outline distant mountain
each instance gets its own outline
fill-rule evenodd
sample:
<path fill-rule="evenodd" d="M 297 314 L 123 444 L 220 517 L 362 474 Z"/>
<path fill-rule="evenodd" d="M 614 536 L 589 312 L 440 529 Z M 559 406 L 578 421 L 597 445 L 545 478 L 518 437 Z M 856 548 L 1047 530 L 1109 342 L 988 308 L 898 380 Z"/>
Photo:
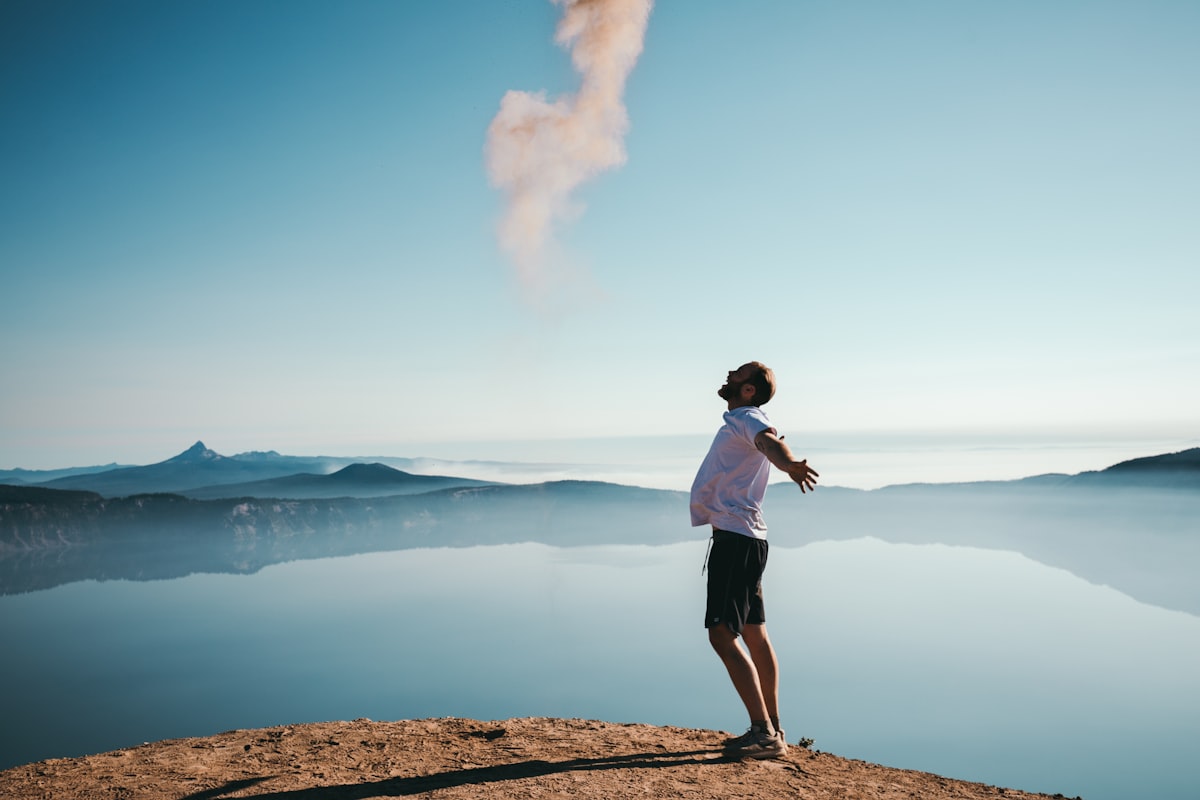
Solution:
<path fill-rule="evenodd" d="M 1173 453 L 1139 458 L 1122 462 L 1097 472 L 1085 472 L 1071 477 L 1068 483 L 1091 486 L 1102 485 L 1150 488 L 1200 489 L 1200 447 Z"/>
<path fill-rule="evenodd" d="M 102 465 L 45 470 L 15 469 L 0 470 L 0 484 L 38 484 L 64 477 L 76 475 L 103 472 L 120 468 L 125 465 L 111 463 L 106 465 Z"/>
<path fill-rule="evenodd" d="M 1200 447 L 1183 451 L 1128 460 L 1098 471 L 1089 471 L 1072 475 L 1055 473 L 1032 476 L 1013 480 L 935 483 L 895 484 L 871 491 L 892 493 L 916 490 L 949 493 L 967 490 L 993 489 L 999 491 L 1014 488 L 1106 487 L 1114 489 L 1124 487 L 1171 490 L 1175 489 L 1200 490 Z"/>
<path fill-rule="evenodd" d="M 348 460 L 280 456 L 274 453 L 253 453 L 242 456 L 224 456 L 206 447 L 201 440 L 183 452 L 160 463 L 143 466 L 127 467 L 63 477 L 37 484 L 52 488 L 92 491 L 107 497 L 116 497 L 150 493 L 179 493 L 192 488 L 250 482 L 283 477 L 303 472 L 326 473 L 348 465 Z"/>
<path fill-rule="evenodd" d="M 342 497 L 363 498 L 426 492 L 442 489 L 489 485 L 488 482 L 462 478 L 411 474 L 380 463 L 367 464 L 351 464 L 336 472 L 326 475 L 303 473 L 251 482 L 201 487 L 179 491 L 181 495 L 195 499 L 235 498 L 242 497 L 292 499 L 324 499 Z"/>
<path fill-rule="evenodd" d="M 51 488 L 92 491 L 108 497 L 145 493 L 177 491 L 185 487 L 265 477 L 259 471 L 216 453 L 199 441 L 190 448 L 176 456 L 153 465 L 117 468 L 100 472 L 72 475 L 44 482 L 39 485 Z"/>
<path fill-rule="evenodd" d="M 363 458 L 319 456 L 286 456 L 274 451 L 257 451 L 228 456 L 217 453 L 198 441 L 185 451 L 164 461 L 152 465 L 102 468 L 81 468 L 43 473 L 14 470 L 10 480 L 0 479 L 0 483 L 23 483 L 61 489 L 92 491 L 108 498 L 150 493 L 175 493 L 209 497 L 229 495 L 208 491 L 218 486 L 253 483 L 303 474 L 323 476 L 362 462 Z M 452 464 L 431 459 L 379 457 L 368 460 L 395 468 L 427 471 Z M 468 485 L 468 479 L 459 479 L 463 485 Z"/>

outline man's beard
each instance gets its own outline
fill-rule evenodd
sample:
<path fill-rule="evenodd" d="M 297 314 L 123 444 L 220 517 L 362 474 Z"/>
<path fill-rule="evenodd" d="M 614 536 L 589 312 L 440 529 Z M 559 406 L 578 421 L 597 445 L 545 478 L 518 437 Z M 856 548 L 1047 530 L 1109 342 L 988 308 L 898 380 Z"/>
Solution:
<path fill-rule="evenodd" d="M 718 390 L 718 396 L 727 401 L 737 396 L 740 390 L 741 384 L 737 384 L 730 382 L 728 382 Z"/>

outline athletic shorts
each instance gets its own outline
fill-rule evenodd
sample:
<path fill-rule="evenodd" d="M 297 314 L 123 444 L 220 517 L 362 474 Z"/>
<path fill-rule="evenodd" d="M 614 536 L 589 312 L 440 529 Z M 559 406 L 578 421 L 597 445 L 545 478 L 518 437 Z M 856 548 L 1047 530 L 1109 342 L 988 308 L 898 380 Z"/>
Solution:
<path fill-rule="evenodd" d="M 707 563 L 707 599 L 705 627 L 710 628 L 724 623 L 736 634 L 740 634 L 745 624 L 765 624 L 765 613 L 762 593 L 761 578 L 767 562 L 768 544 L 765 539 L 758 539 L 715 528 Z"/>

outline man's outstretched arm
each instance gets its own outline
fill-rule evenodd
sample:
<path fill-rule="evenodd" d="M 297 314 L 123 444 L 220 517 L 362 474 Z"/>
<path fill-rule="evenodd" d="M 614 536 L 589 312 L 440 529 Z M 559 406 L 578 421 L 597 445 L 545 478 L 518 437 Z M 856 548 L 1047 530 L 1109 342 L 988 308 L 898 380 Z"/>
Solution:
<path fill-rule="evenodd" d="M 755 438 L 755 445 L 773 465 L 788 474 L 791 479 L 798 484 L 803 492 L 815 489 L 816 479 L 820 475 L 807 465 L 806 459 L 797 460 L 786 443 L 782 439 L 772 428 L 759 433 Z"/>

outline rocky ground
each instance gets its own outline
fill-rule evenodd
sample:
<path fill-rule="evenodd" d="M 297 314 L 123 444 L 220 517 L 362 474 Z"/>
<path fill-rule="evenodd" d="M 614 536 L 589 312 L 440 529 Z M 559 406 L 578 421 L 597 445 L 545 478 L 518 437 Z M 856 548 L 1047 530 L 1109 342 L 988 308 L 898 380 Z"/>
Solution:
<path fill-rule="evenodd" d="M 225 798 L 269 798 L 273 800 L 341 800 L 413 796 L 437 799 L 598 798 L 784 798 L 900 800 L 1023 800 L 1056 797 L 943 778 L 932 774 L 884 767 L 792 746 L 786 758 L 766 761 L 735 761 L 721 757 L 722 732 L 577 720 L 526 718 L 491 723 L 451 718 L 392 722 L 362 720 L 232 731 L 206 738 L 172 740 L 86 757 L 43 761 L 0 772 L 0 796 L 9 800 L 219 800 Z"/>

